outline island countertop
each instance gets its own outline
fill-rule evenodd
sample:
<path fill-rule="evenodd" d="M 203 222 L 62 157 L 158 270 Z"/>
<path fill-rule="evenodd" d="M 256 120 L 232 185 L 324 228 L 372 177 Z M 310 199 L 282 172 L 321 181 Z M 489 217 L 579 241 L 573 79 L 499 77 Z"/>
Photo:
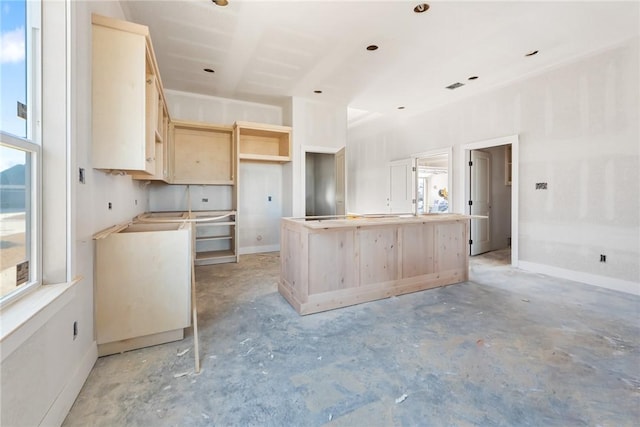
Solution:
<path fill-rule="evenodd" d="M 283 218 L 283 220 L 292 221 L 313 229 L 341 228 L 346 227 L 355 227 L 377 225 L 387 225 L 432 222 L 446 222 L 471 219 L 472 216 L 462 214 L 450 213 L 438 213 L 434 214 L 423 214 L 419 215 L 407 214 L 372 214 L 335 216 L 315 217 Z"/>

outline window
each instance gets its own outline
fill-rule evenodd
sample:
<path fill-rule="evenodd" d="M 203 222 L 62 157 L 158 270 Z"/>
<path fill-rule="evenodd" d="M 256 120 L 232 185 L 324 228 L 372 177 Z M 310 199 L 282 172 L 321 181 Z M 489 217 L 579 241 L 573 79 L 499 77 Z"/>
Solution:
<path fill-rule="evenodd" d="M 0 5 L 0 87 L 2 94 L 0 106 L 1 115 L 0 128 L 0 306 L 13 300 L 40 283 L 39 260 L 39 231 L 38 222 L 40 205 L 39 201 L 40 151 L 39 123 L 40 99 L 39 67 L 40 49 L 40 3 L 26 0 L 1 0 Z"/>

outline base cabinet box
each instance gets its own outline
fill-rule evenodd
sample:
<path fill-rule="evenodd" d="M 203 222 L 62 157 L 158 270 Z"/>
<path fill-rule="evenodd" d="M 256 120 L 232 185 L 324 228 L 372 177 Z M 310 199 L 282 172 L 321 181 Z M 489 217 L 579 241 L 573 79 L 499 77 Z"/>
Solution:
<path fill-rule="evenodd" d="M 192 242 L 190 225 L 185 223 L 134 223 L 120 230 L 96 239 L 96 260 L 95 317 L 98 352 L 101 356 L 182 339 L 185 327 L 190 327 Z"/>

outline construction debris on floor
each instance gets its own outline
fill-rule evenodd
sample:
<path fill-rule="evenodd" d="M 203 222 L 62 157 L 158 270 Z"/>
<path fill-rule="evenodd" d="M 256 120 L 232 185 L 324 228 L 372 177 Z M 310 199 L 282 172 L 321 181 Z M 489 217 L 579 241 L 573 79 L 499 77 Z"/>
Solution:
<path fill-rule="evenodd" d="M 201 373 L 193 373 L 192 335 L 181 341 L 99 358 L 66 420 L 64 426 L 368 426 L 467 425 L 499 426 L 636 425 L 640 419 L 640 298 L 574 282 L 523 272 L 493 261 L 487 264 L 473 258 L 468 282 L 302 317 L 276 292 L 280 266 L 277 253 L 243 256 L 240 263 L 196 267 L 200 337 Z"/>

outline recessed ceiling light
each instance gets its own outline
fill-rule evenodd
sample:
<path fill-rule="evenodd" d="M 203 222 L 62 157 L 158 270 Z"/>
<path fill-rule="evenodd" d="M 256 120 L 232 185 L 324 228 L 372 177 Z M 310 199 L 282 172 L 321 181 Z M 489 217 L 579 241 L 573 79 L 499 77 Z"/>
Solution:
<path fill-rule="evenodd" d="M 426 3 L 421 3 L 423 4 L 418 4 L 418 5 L 414 7 L 413 11 L 416 13 L 423 13 L 429 10 L 430 6 Z"/>
<path fill-rule="evenodd" d="M 319 94 L 323 93 L 322 90 L 314 90 L 314 93 Z"/>
<path fill-rule="evenodd" d="M 468 80 L 474 80 L 478 79 L 478 76 L 472 76 L 468 77 Z"/>
<path fill-rule="evenodd" d="M 536 55 L 539 51 L 537 50 L 533 50 L 535 51 L 531 51 L 528 53 L 524 55 L 527 57 L 533 56 Z"/>
<path fill-rule="evenodd" d="M 226 6 L 228 5 L 228 1 L 226 0 L 212 0 L 212 2 L 218 6 Z"/>
<path fill-rule="evenodd" d="M 205 68 L 202 70 L 208 73 L 214 73 L 215 71 L 213 69 L 209 68 Z"/>
<path fill-rule="evenodd" d="M 457 82 L 446 87 L 447 89 L 451 89 L 452 90 L 460 87 L 464 85 L 463 83 Z"/>
<path fill-rule="evenodd" d="M 399 110 L 402 110 L 406 108 L 404 106 L 400 106 L 396 108 Z"/>
<path fill-rule="evenodd" d="M 369 51 L 374 51 L 378 49 L 378 46 L 376 45 L 370 45 L 365 48 Z"/>

